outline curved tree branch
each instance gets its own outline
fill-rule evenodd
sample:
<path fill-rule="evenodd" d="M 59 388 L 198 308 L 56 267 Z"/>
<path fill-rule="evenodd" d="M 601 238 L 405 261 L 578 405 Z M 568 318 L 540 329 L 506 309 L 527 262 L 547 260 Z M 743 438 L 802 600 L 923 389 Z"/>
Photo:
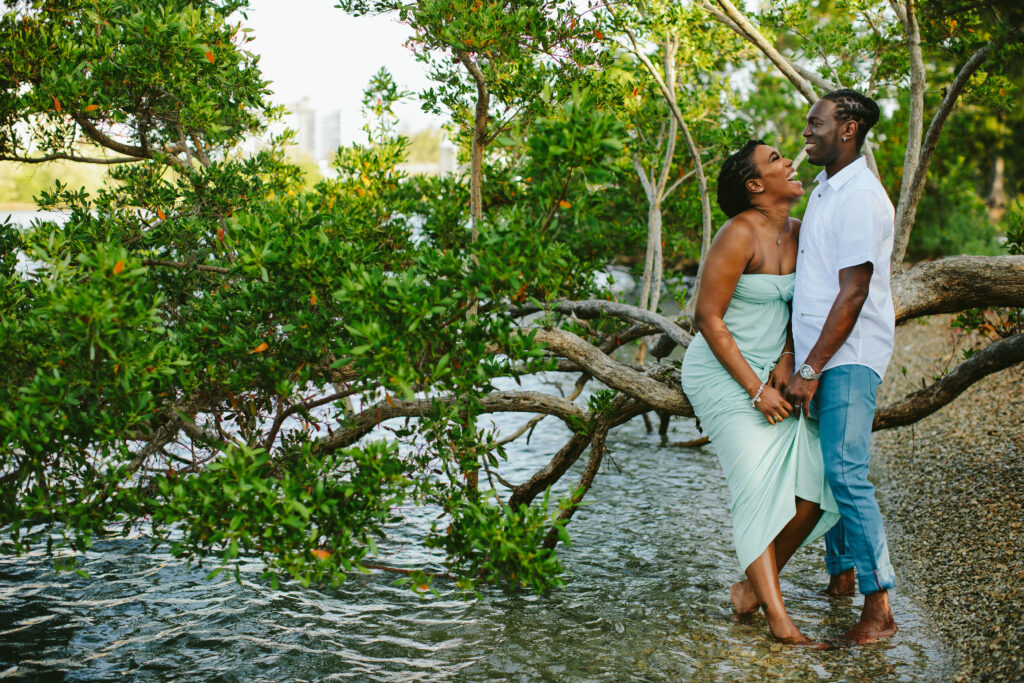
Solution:
<path fill-rule="evenodd" d="M 919 264 L 905 273 L 892 278 L 892 290 L 895 306 L 897 324 L 926 315 L 955 312 L 974 307 L 1007 306 L 1024 307 L 1024 256 L 1003 256 L 991 257 L 962 255 Z"/>
<path fill-rule="evenodd" d="M 692 417 L 695 413 L 682 391 L 661 380 L 668 368 L 655 363 L 643 374 L 611 358 L 579 337 L 563 330 L 552 329 L 538 331 L 535 338 L 555 353 L 576 363 L 585 371 L 611 388 L 616 389 L 653 408 L 671 414 Z"/>
<path fill-rule="evenodd" d="M 592 485 L 606 451 L 606 438 L 611 427 L 629 420 L 644 411 L 647 407 L 621 394 L 612 401 L 607 413 L 599 418 L 590 438 L 590 456 L 578 483 L 573 491 L 571 504 L 559 514 L 559 519 L 564 522 L 568 522 L 579 507 L 580 503 Z M 558 542 L 558 531 L 553 527 L 546 536 L 543 546 L 552 549 Z"/>
<path fill-rule="evenodd" d="M 581 319 L 592 319 L 605 315 L 629 322 L 644 323 L 661 331 L 679 345 L 685 348 L 692 340 L 692 336 L 686 332 L 673 321 L 655 312 L 627 304 L 599 299 L 574 301 L 564 300 L 555 303 L 551 308 L 556 312 L 574 315 Z"/>
<path fill-rule="evenodd" d="M 365 409 L 347 420 L 342 428 L 330 435 L 317 440 L 316 446 L 319 451 L 331 451 L 351 445 L 371 431 L 383 421 L 399 417 L 421 417 L 428 414 L 438 403 L 450 405 L 457 399 L 450 397 L 438 397 L 408 401 L 402 400 L 381 401 Z M 584 423 L 589 419 L 589 413 L 568 400 L 535 391 L 506 391 L 489 394 L 479 399 L 484 412 L 522 412 L 548 414 L 557 416 L 573 429 L 575 424 Z"/>
<path fill-rule="evenodd" d="M 873 430 L 887 429 L 913 423 L 931 414 L 951 401 L 970 386 L 985 376 L 1024 361 L 1024 333 L 995 342 L 958 365 L 953 371 L 926 388 L 913 393 L 898 402 L 877 411 L 874 418 Z"/>
<path fill-rule="evenodd" d="M 76 121 L 89 138 L 106 148 L 127 156 L 137 157 L 141 159 L 154 159 L 153 151 L 147 148 L 135 146 L 120 142 L 111 137 L 99 129 L 89 118 L 77 113 L 71 113 L 72 118 Z M 183 144 L 168 146 L 160 151 L 168 156 L 168 164 L 180 167 L 185 166 L 184 162 L 175 156 L 186 149 Z"/>

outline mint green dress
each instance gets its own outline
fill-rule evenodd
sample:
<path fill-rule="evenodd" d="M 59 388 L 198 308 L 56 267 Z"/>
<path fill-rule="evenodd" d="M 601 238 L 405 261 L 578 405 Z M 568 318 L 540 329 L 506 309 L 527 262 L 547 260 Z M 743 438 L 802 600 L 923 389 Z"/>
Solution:
<path fill-rule="evenodd" d="M 764 551 L 795 514 L 795 496 L 818 503 L 824 511 L 820 520 L 803 544 L 813 541 L 830 529 L 840 518 L 838 507 L 826 480 L 816 421 L 794 415 L 773 426 L 752 404 L 749 396 L 716 359 L 703 336 L 698 334 L 686 351 L 682 365 L 682 386 L 717 454 L 730 490 L 734 541 L 738 558 L 744 570 Z M 795 275 L 742 274 L 723 319 L 743 355 L 762 381 L 766 381 L 784 346 Z"/>

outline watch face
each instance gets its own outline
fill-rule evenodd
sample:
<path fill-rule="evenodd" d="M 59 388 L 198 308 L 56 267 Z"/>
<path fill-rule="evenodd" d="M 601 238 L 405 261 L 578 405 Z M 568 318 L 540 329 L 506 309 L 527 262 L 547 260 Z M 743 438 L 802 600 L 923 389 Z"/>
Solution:
<path fill-rule="evenodd" d="M 811 380 L 815 378 L 815 374 L 813 370 L 806 364 L 801 366 L 800 371 L 800 375 L 805 379 Z"/>

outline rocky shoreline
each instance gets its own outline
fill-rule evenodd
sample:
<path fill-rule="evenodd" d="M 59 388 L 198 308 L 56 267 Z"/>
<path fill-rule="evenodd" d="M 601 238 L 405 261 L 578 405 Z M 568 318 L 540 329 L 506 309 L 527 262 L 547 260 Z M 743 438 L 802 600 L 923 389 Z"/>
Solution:
<path fill-rule="evenodd" d="M 890 550 L 901 592 L 929 611 L 939 634 L 955 655 L 956 680 L 1024 681 L 1024 487 L 1024 363 L 982 379 L 941 410 L 911 426 L 876 433 L 873 440 L 872 469 L 890 532 Z M 879 407 L 897 400 L 963 360 L 962 349 L 986 343 L 975 336 L 958 337 L 946 315 L 903 324 L 897 331 L 895 353 L 878 396 Z"/>

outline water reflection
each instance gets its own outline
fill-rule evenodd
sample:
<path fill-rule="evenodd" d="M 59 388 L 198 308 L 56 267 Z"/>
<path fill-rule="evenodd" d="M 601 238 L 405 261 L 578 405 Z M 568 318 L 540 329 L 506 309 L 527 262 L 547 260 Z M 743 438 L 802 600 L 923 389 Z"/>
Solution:
<path fill-rule="evenodd" d="M 205 570 L 188 569 L 141 538 L 100 543 L 85 561 L 92 578 L 53 574 L 48 560 L 40 555 L 0 560 L 0 673 L 14 677 L 63 677 L 69 680 L 112 680 L 130 676 L 140 680 L 191 679 L 236 681 L 309 680 L 674 680 L 932 680 L 948 676 L 949 657 L 931 635 L 925 619 L 905 597 L 895 593 L 892 603 L 902 630 L 889 644 L 824 652 L 788 648 L 770 642 L 763 618 L 734 619 L 726 587 L 740 575 L 729 532 L 727 491 L 712 451 L 660 447 L 638 419 L 612 433 L 610 455 L 585 506 L 570 524 L 574 545 L 561 553 L 572 575 L 566 588 L 542 596 L 487 590 L 480 600 L 467 602 L 441 583 L 442 597 L 422 599 L 391 585 L 392 575 L 356 576 L 336 590 L 305 590 L 289 586 L 275 592 L 258 579 L 258 566 L 244 573 L 241 585 L 230 579 L 205 582 Z M 793 618 L 804 633 L 817 638 L 836 637 L 857 618 L 859 601 L 820 601 L 811 595 L 825 580 L 821 547 L 800 551 L 782 577 Z M 519 443 L 500 472 L 516 482 L 543 464 L 565 436 L 561 425 L 549 418 L 536 430 L 529 445 Z M 437 559 L 401 543 L 421 535 L 428 519 L 422 513 L 393 528 L 395 542 L 382 550 L 390 564 L 421 565 Z M 519 426 L 523 416 L 501 415 L 494 420 L 505 432 Z M 691 426 L 678 422 L 669 440 L 693 438 Z M 582 462 L 564 478 L 568 487 L 578 477 Z"/>

